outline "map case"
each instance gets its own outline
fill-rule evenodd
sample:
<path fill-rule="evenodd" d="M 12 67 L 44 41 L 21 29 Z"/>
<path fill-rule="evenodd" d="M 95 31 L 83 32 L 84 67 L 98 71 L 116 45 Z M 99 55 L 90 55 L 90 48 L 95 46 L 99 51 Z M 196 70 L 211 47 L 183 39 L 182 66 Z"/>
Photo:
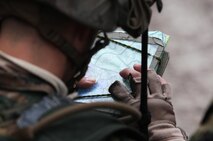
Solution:
<path fill-rule="evenodd" d="M 122 78 L 119 74 L 120 71 L 125 68 L 131 68 L 135 64 L 141 64 L 141 38 L 134 39 L 127 34 L 122 31 L 117 31 L 112 33 L 108 34 L 110 41 L 109 45 L 107 46 L 92 57 L 92 58 L 85 76 L 87 77 L 91 77 L 96 79 L 96 84 L 90 88 L 86 89 L 79 89 L 77 98 L 75 98 L 76 103 L 77 102 L 89 103 L 94 102 L 113 101 L 111 95 L 108 91 L 109 86 L 116 80 L 120 81 L 128 85 L 128 82 Z M 165 46 L 166 48 L 169 38 L 169 36 L 161 32 L 157 31 L 149 31 L 148 58 L 148 67 L 155 70 L 158 74 L 162 75 L 165 69 L 168 62 L 169 58 L 168 52 L 165 51 Z"/>

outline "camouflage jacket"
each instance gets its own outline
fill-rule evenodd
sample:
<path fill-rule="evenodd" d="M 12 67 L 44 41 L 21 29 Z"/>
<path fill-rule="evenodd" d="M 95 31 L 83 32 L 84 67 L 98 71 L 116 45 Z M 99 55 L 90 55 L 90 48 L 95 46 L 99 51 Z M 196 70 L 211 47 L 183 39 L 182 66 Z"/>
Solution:
<path fill-rule="evenodd" d="M 16 140 L 9 135 L 13 129 L 23 129 L 37 123 L 42 118 L 51 113 L 73 104 L 72 100 L 67 97 L 67 89 L 63 82 L 48 72 L 35 66 L 21 60 L 12 57 L 0 51 L 0 124 L 0 140 L 9 141 Z M 57 141 L 64 140 L 62 141 L 75 140 L 85 141 L 102 140 L 141 140 L 145 137 L 141 133 L 117 121 L 114 117 L 95 111 L 88 111 L 74 115 L 69 116 L 51 125 L 35 135 L 32 140 L 39 141 Z M 159 141 L 166 140 L 164 141 L 177 140 L 185 140 L 180 130 L 172 125 L 159 123 L 161 124 L 153 124 L 149 126 L 150 139 L 153 140 Z"/>
<path fill-rule="evenodd" d="M 23 137 L 22 130 L 36 124 L 39 120 L 48 115 L 73 104 L 72 100 L 67 97 L 67 89 L 63 82 L 51 74 L 35 66 L 21 60 L 12 57 L 0 51 L 0 123 L 0 141 L 16 141 L 20 139 L 30 140 L 26 134 L 27 138 Z M 135 130 L 121 123 L 110 115 L 92 110 L 65 117 L 38 132 L 30 139 L 37 141 L 57 141 L 64 140 L 62 141 L 75 140 L 85 141 L 102 140 L 137 140 L 143 138 L 141 134 Z"/>

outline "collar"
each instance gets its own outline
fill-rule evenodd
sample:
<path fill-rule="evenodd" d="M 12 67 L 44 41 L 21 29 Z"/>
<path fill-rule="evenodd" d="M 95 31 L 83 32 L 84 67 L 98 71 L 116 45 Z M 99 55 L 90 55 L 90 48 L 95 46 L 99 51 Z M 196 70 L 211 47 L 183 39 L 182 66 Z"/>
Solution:
<path fill-rule="evenodd" d="M 63 82 L 63 81 L 58 78 L 58 77 L 51 73 L 41 68 L 30 63 L 20 59 L 14 57 L 7 54 L 2 51 L 0 51 L 0 55 L 10 61 L 22 68 L 29 72 L 30 73 L 42 79 L 50 84 L 54 87 L 56 91 L 56 95 L 62 95 L 64 96 L 68 94 L 68 90 L 64 83 Z"/>

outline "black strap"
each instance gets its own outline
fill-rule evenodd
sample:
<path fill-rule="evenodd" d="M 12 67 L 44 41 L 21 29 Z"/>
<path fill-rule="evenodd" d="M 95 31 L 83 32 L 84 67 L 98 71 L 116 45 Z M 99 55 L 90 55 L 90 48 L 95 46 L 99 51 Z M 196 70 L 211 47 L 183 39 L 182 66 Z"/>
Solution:
<path fill-rule="evenodd" d="M 162 0 L 157 0 L 156 3 L 158 11 L 161 12 L 163 8 L 163 5 Z"/>
<path fill-rule="evenodd" d="M 142 60 L 141 71 L 142 75 L 141 92 L 141 99 L 140 110 L 142 114 L 142 117 L 139 124 L 140 124 L 140 128 L 141 132 L 143 132 L 146 136 L 148 141 L 148 124 L 149 124 L 151 120 L 151 116 L 148 110 L 147 99 L 147 65 L 148 49 L 148 28 L 142 35 L 142 58 L 141 56 Z"/>

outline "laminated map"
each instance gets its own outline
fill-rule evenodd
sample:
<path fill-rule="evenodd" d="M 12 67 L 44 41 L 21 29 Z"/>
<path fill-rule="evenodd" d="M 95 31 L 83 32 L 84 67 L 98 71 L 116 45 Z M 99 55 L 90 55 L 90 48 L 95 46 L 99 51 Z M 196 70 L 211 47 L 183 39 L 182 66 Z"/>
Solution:
<path fill-rule="evenodd" d="M 96 78 L 96 83 L 93 87 L 86 89 L 78 89 L 78 96 L 74 101 L 86 103 L 94 102 L 109 101 L 113 101 L 109 92 L 108 91 L 109 86 L 116 80 L 120 81 L 128 85 L 128 82 L 122 78 L 118 73 L 125 68 L 132 68 L 134 64 L 141 64 L 141 47 L 142 47 L 140 38 L 134 39 L 129 36 L 121 31 L 117 31 L 109 35 L 110 41 L 109 45 L 95 54 L 92 58 L 85 76 L 88 77 Z M 169 38 L 169 36 L 161 32 L 157 31 L 149 31 L 148 58 L 148 67 L 157 70 L 159 66 L 160 61 L 165 48 L 167 45 Z"/>

